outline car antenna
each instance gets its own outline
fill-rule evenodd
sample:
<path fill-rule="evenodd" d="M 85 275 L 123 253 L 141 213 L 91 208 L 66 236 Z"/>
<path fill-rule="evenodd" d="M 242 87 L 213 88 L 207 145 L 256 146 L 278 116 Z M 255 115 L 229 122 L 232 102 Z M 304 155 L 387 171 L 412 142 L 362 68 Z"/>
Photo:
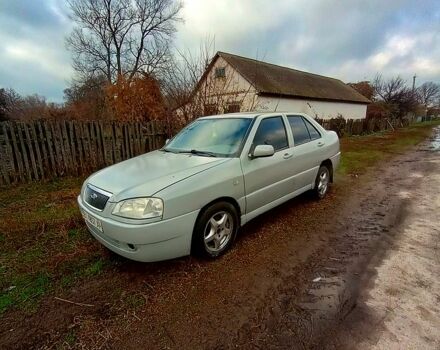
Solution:
<path fill-rule="evenodd" d="M 280 101 L 281 95 L 282 94 L 279 94 L 279 98 L 278 98 L 276 106 L 274 112 L 276 112 Z"/>

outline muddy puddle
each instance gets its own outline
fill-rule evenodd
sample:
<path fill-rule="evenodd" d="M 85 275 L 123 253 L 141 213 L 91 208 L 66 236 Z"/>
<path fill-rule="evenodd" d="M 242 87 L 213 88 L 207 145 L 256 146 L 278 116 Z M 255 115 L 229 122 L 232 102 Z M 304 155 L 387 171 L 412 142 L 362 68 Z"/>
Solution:
<path fill-rule="evenodd" d="M 431 137 L 429 142 L 427 146 L 427 150 L 436 151 L 440 151 L 440 127 L 436 127 L 434 130 L 433 136 Z"/>

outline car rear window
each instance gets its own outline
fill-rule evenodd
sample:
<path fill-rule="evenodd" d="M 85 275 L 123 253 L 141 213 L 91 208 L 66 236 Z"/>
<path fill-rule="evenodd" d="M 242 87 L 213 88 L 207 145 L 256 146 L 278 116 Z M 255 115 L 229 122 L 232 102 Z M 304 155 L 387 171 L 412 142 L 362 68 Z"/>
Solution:
<path fill-rule="evenodd" d="M 310 141 L 311 139 L 309 132 L 305 123 L 302 117 L 300 116 L 288 116 L 288 120 L 292 130 L 292 132 L 294 139 L 294 145 L 299 145 Z"/>
<path fill-rule="evenodd" d="M 311 140 L 315 140 L 320 138 L 321 136 L 321 134 L 319 132 L 307 119 L 303 118 L 304 121 L 309 132 Z"/>

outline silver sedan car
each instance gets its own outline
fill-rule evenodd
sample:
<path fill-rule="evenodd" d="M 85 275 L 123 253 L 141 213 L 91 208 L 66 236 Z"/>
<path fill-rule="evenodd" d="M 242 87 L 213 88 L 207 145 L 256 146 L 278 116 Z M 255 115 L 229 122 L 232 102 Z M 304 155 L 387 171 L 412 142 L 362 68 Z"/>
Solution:
<path fill-rule="evenodd" d="M 147 262 L 170 259 L 194 253 L 209 258 L 216 258 L 225 252 L 233 243 L 239 228 L 255 217 L 306 191 L 312 190 L 318 198 L 323 198 L 327 192 L 340 158 L 339 139 L 335 132 L 327 131 L 307 115 L 300 113 L 241 113 L 204 117 L 197 119 L 182 130 L 161 149 L 116 164 L 92 174 L 85 182 L 77 201 L 88 228 L 92 235 L 110 250 L 130 259 Z"/>

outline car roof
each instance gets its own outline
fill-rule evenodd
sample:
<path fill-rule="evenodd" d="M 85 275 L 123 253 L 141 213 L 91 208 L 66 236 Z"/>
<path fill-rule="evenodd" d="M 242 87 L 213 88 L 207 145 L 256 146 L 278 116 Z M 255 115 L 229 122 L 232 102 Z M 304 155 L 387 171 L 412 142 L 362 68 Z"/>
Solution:
<path fill-rule="evenodd" d="M 249 112 L 241 112 L 237 113 L 230 113 L 215 115 L 205 116 L 198 118 L 201 119 L 205 119 L 224 118 L 254 118 L 262 114 L 263 113 Z"/>
<path fill-rule="evenodd" d="M 270 112 L 244 112 L 230 113 L 215 115 L 201 117 L 198 119 L 205 119 L 224 118 L 255 118 L 261 116 L 266 116 L 280 114 L 287 114 L 304 115 L 304 113 L 288 111 L 274 111 Z"/>

